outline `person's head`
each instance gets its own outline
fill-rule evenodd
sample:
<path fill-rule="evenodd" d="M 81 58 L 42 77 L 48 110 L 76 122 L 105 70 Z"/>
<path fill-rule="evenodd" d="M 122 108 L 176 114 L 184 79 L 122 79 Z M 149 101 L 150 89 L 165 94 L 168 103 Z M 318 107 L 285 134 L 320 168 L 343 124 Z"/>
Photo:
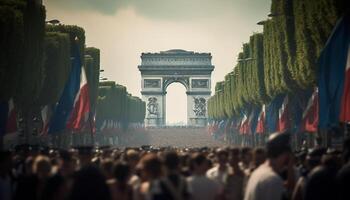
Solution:
<path fill-rule="evenodd" d="M 336 169 L 336 170 L 340 168 L 342 165 L 341 157 L 341 153 L 340 151 L 336 149 L 331 149 L 331 148 L 327 150 L 326 154 L 323 155 L 321 160 L 322 164 L 323 165 L 329 168 Z"/>
<path fill-rule="evenodd" d="M 272 134 L 271 134 L 266 145 L 266 152 L 268 160 L 274 165 L 273 167 L 275 171 L 280 172 L 284 169 L 287 165 L 289 161 L 291 152 L 290 141 L 290 135 L 288 132 L 278 133 L 280 132 Z"/>
<path fill-rule="evenodd" d="M 140 165 L 142 178 L 146 179 L 147 180 L 151 179 L 155 179 L 159 178 L 162 174 L 162 163 L 160 159 L 158 158 L 156 154 L 152 153 L 148 153 L 143 157 L 141 158 Z"/>
<path fill-rule="evenodd" d="M 308 170 L 311 170 L 321 164 L 321 160 L 322 156 L 326 153 L 326 149 L 324 148 L 319 147 L 311 150 L 310 151 L 306 157 L 306 165 Z"/>
<path fill-rule="evenodd" d="M 243 147 L 241 151 L 241 159 L 243 163 L 247 165 L 251 162 L 252 158 L 252 149 L 249 147 Z"/>
<path fill-rule="evenodd" d="M 77 147 L 78 153 L 80 164 L 82 167 L 87 165 L 91 164 L 92 159 L 93 157 L 93 153 L 92 151 L 93 147 L 89 146 L 79 146 L 81 147 Z"/>
<path fill-rule="evenodd" d="M 229 160 L 229 164 L 234 167 L 234 166 L 237 167 L 239 163 L 240 159 L 240 152 L 239 148 L 232 148 L 230 149 Z"/>
<path fill-rule="evenodd" d="M 49 158 L 45 156 L 40 155 L 36 157 L 33 163 L 33 173 L 37 175 L 39 179 L 45 179 L 49 177 L 50 176 L 51 168 L 51 163 Z"/>
<path fill-rule="evenodd" d="M 218 164 L 224 166 L 222 165 L 226 165 L 228 161 L 228 157 L 229 155 L 227 150 L 225 149 L 218 149 L 216 153 Z"/>
<path fill-rule="evenodd" d="M 129 165 L 125 162 L 117 162 L 114 166 L 114 178 L 120 183 L 126 184 L 129 179 L 131 174 L 131 170 Z"/>
<path fill-rule="evenodd" d="M 166 152 L 164 156 L 164 164 L 167 169 L 172 171 L 180 169 L 179 168 L 180 161 L 179 157 L 175 151 L 168 151 L 170 152 Z"/>
<path fill-rule="evenodd" d="M 265 150 L 262 148 L 255 148 L 253 152 L 253 163 L 255 167 L 257 167 L 261 165 L 261 164 L 265 162 L 266 158 Z"/>
<path fill-rule="evenodd" d="M 101 167 L 102 172 L 107 179 L 111 179 L 113 176 L 113 164 L 114 166 L 113 160 L 112 160 L 108 158 L 102 160 L 100 165 Z"/>
<path fill-rule="evenodd" d="M 209 164 L 207 159 L 203 153 L 196 153 L 192 155 L 191 160 L 191 167 L 194 173 L 200 175 L 204 175 L 208 169 L 209 165 L 207 164 Z"/>
<path fill-rule="evenodd" d="M 345 163 L 350 161 L 350 137 L 349 137 L 345 138 L 345 139 L 343 143 L 343 159 Z"/>
<path fill-rule="evenodd" d="M 33 164 L 34 160 L 33 157 L 30 156 L 26 158 L 24 168 L 25 175 L 32 175 L 33 173 Z"/>
<path fill-rule="evenodd" d="M 111 198 L 110 191 L 106 183 L 105 177 L 103 175 L 99 169 L 94 166 L 88 165 L 89 166 L 82 167 L 74 176 L 70 194 L 68 199 L 72 200 L 79 199 L 93 199 L 108 200 Z"/>
<path fill-rule="evenodd" d="M 75 169 L 74 159 L 72 157 L 71 153 L 67 151 L 63 150 L 59 152 L 60 161 L 61 161 L 59 165 L 59 170 L 61 174 L 61 175 L 65 176 L 69 176 L 73 174 Z"/>
<path fill-rule="evenodd" d="M 127 149 L 125 156 L 125 160 L 131 168 L 132 169 L 134 169 L 139 161 L 139 152 L 137 152 L 137 151 L 133 149 L 129 149 L 128 151 Z"/>

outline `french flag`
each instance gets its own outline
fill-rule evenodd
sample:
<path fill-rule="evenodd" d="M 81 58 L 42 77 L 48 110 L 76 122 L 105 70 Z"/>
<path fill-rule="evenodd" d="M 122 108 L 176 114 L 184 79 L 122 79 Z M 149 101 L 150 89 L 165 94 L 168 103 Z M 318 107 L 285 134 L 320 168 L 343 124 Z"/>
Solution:
<path fill-rule="evenodd" d="M 74 44 L 72 53 L 73 57 L 72 62 L 72 66 L 69 77 L 65 85 L 65 87 L 59 101 L 55 107 L 52 117 L 50 121 L 48 132 L 50 134 L 59 133 L 63 132 L 66 128 L 68 120 L 74 106 L 75 99 L 79 91 L 80 85 L 80 78 L 82 65 L 81 62 L 80 53 L 79 49 L 78 44 Z"/>
<path fill-rule="evenodd" d="M 317 87 L 308 101 L 307 107 L 303 113 L 302 121 L 302 125 L 301 129 L 302 131 L 311 132 L 316 132 L 317 130 L 319 118 L 318 119 L 319 110 L 318 103 L 319 105 L 318 98 L 318 90 Z"/>
<path fill-rule="evenodd" d="M 341 106 L 340 121 L 345 122 L 350 122 L 350 44 L 348 50 L 347 61 L 345 71 L 344 89 L 342 98 L 341 102 Z"/>
<path fill-rule="evenodd" d="M 265 131 L 265 127 L 266 129 L 265 124 L 265 103 L 262 107 L 261 111 L 258 118 L 258 122 L 257 125 L 256 130 L 255 132 L 259 134 L 263 134 Z"/>
<path fill-rule="evenodd" d="M 248 119 L 247 115 L 244 114 L 243 119 L 242 117 L 241 123 L 239 128 L 239 132 L 242 134 L 247 134 L 248 132 L 249 123 L 249 119 Z"/>
<path fill-rule="evenodd" d="M 318 62 L 319 68 L 318 80 L 319 96 L 319 128 L 328 128 L 338 125 L 340 121 L 346 122 L 350 122 L 350 70 L 349 72 L 350 64 L 349 57 L 350 33 L 350 15 L 346 15 L 339 20 L 320 55 Z"/>
<path fill-rule="evenodd" d="M 80 87 L 79 91 L 76 96 L 73 109 L 71 113 L 70 117 L 67 123 L 67 128 L 76 132 L 82 131 L 84 129 L 88 128 L 90 125 L 89 121 L 90 109 L 89 89 L 88 86 L 85 72 L 84 67 L 82 67 L 80 80 Z"/>
<path fill-rule="evenodd" d="M 41 111 L 41 115 L 43 124 L 42 126 L 41 135 L 46 135 L 48 132 L 49 126 L 49 122 L 52 112 L 52 108 L 51 110 L 50 106 L 47 105 L 43 107 Z"/>
<path fill-rule="evenodd" d="M 288 99 L 288 95 L 286 95 L 283 101 L 281 108 L 280 107 L 279 111 L 278 128 L 276 129 L 280 132 L 282 132 L 286 130 L 290 127 L 289 117 L 288 104 L 289 100 Z"/>

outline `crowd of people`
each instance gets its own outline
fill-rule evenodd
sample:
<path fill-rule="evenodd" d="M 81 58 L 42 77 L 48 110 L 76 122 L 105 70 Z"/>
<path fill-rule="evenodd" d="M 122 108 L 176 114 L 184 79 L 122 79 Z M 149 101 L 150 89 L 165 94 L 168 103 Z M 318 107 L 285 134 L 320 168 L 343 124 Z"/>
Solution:
<path fill-rule="evenodd" d="M 68 200 L 72 199 L 91 200 L 213 200 L 272 200 L 291 199 L 295 200 L 350 199 L 350 140 L 345 138 L 343 149 L 339 150 L 319 147 L 294 151 L 290 148 L 289 133 L 275 133 L 270 136 L 265 147 L 251 148 L 247 147 L 203 148 L 180 148 L 144 146 L 136 148 L 117 149 L 108 147 L 95 148 L 86 146 L 74 148 L 70 150 L 51 149 L 25 145 L 18 146 L 14 151 L 2 151 L 0 157 L 0 200 Z"/>

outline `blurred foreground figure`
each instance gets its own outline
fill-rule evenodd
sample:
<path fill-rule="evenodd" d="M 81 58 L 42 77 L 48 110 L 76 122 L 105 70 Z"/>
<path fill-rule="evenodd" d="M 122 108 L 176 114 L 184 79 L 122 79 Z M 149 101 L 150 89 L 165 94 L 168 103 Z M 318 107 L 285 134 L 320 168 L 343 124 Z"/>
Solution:
<path fill-rule="evenodd" d="M 192 156 L 191 161 L 191 167 L 193 172 L 192 176 L 188 177 L 187 180 L 189 187 L 190 192 L 193 200 L 214 200 L 219 198 L 220 190 L 220 184 L 214 181 L 205 176 L 207 169 L 208 171 L 208 166 L 209 162 L 203 154 L 197 153 Z"/>
<path fill-rule="evenodd" d="M 292 167 L 289 162 L 290 162 L 290 158 L 291 150 L 289 142 L 289 137 L 290 137 L 288 133 L 275 133 L 270 136 L 266 146 L 267 156 L 267 160 L 262 164 L 252 173 L 247 185 L 245 193 L 245 200 L 280 200 L 285 198 L 287 193 L 283 180 L 280 175 L 287 167 Z"/>
<path fill-rule="evenodd" d="M 349 190 L 350 182 L 350 139 L 349 137 L 344 141 L 343 152 L 344 166 L 340 169 L 337 175 L 337 185 L 339 189 L 338 195 L 338 199 L 341 200 L 345 200 L 350 199 L 350 188 Z"/>

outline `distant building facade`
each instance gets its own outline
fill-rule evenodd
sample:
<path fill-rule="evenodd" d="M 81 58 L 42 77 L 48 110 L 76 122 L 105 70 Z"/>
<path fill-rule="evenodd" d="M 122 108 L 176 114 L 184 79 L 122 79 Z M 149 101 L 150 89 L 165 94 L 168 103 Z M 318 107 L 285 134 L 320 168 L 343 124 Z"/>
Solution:
<path fill-rule="evenodd" d="M 173 83 L 176 82 L 183 84 L 186 88 L 187 100 L 187 125 L 192 126 L 205 126 L 207 121 L 207 101 L 211 93 L 211 74 L 214 69 L 214 67 L 211 62 L 212 57 L 210 53 L 196 53 L 192 51 L 187 51 L 179 49 L 172 49 L 174 50 L 162 51 L 159 53 L 142 53 L 141 58 L 141 65 L 138 66 L 142 78 L 141 83 L 142 90 L 141 91 L 142 97 L 146 104 L 146 110 L 145 125 L 149 127 L 159 127 L 165 125 L 166 119 L 166 91 L 168 86 Z"/>

